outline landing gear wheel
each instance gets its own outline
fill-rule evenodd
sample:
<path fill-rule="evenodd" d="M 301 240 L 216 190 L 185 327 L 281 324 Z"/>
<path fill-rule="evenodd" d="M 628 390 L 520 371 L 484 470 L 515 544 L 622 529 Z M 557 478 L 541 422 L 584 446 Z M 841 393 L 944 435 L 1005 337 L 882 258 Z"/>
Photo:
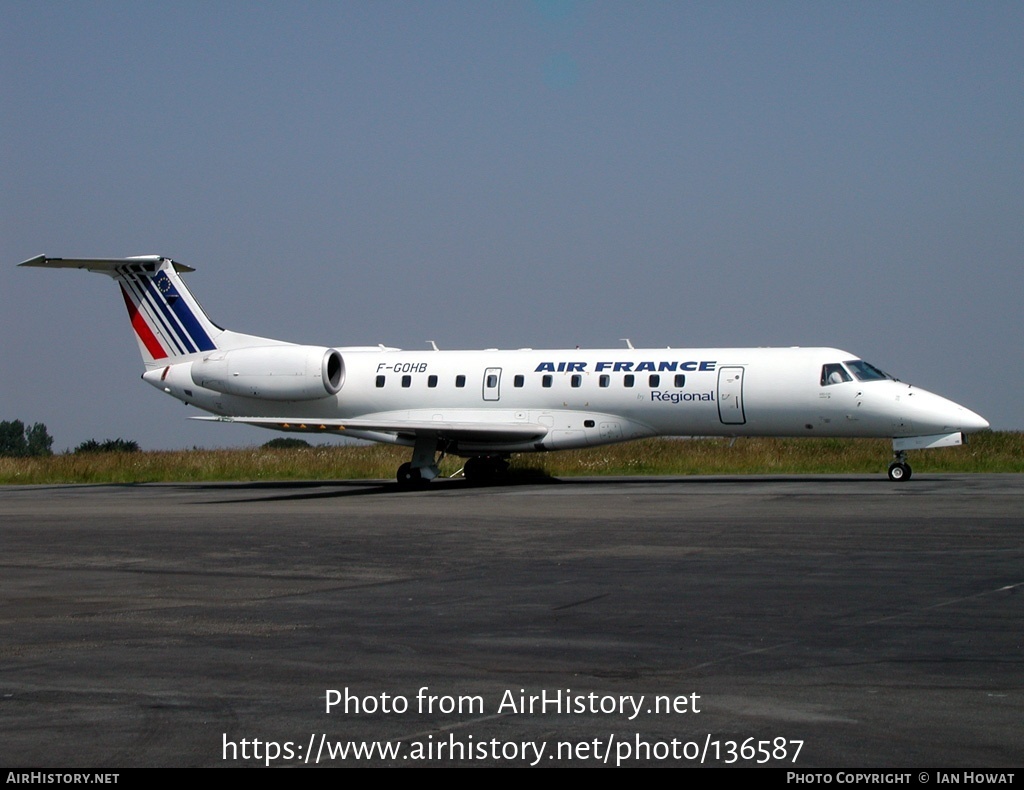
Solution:
<path fill-rule="evenodd" d="M 895 482 L 905 482 L 911 478 L 912 472 L 910 465 L 904 462 L 896 461 L 891 464 L 888 469 L 888 473 L 889 479 Z"/>
<path fill-rule="evenodd" d="M 428 481 L 422 477 L 419 470 L 412 467 L 412 464 L 407 462 L 400 466 L 397 473 L 397 481 L 400 487 L 407 488 L 419 487 L 425 485 Z"/>

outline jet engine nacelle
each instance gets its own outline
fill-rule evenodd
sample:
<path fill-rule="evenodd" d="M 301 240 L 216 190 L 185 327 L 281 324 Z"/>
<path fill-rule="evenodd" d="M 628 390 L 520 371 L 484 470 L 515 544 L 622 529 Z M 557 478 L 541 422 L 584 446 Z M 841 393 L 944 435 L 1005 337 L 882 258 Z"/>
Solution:
<path fill-rule="evenodd" d="M 191 364 L 191 379 L 197 386 L 232 395 L 282 401 L 316 400 L 336 394 L 343 384 L 345 375 L 343 358 L 336 349 L 310 346 L 282 345 L 245 348 L 215 352 Z"/>

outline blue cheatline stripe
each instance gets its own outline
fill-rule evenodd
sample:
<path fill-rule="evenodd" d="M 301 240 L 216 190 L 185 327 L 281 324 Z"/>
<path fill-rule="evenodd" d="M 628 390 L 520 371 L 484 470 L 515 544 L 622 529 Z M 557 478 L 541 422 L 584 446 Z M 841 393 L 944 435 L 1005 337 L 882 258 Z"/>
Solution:
<path fill-rule="evenodd" d="M 182 355 L 187 353 L 174 328 L 167 323 L 148 297 L 145 291 L 144 285 L 141 281 L 142 277 L 136 272 L 126 268 L 120 272 L 140 309 L 153 325 L 166 339 L 169 343 L 173 344 L 176 355 Z"/>
<path fill-rule="evenodd" d="M 197 349 L 185 329 L 172 312 L 150 276 L 142 276 L 140 284 L 147 297 L 148 302 L 156 307 L 164 317 L 186 349 L 185 353 L 195 353 Z"/>
<path fill-rule="evenodd" d="M 170 308 L 178 318 L 190 334 L 191 339 L 201 352 L 214 349 L 215 345 L 193 313 L 187 303 L 185 296 L 181 295 L 173 286 L 165 272 L 161 271 L 157 276 L 161 276 L 168 281 L 168 287 L 172 289 L 178 297 L 173 303 L 168 303 Z"/>

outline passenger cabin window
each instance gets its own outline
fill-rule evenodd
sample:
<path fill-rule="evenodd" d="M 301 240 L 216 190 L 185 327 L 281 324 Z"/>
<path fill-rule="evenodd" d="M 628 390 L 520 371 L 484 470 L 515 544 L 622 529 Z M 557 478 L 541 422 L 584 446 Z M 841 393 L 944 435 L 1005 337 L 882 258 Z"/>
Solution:
<path fill-rule="evenodd" d="M 455 381 L 455 385 L 457 388 L 461 388 L 465 387 L 466 379 L 465 375 L 457 375 Z"/>
<path fill-rule="evenodd" d="M 485 386 L 490 389 L 497 387 L 498 383 L 498 379 L 497 375 L 493 374 L 488 374 L 486 377 L 486 382 Z"/>
<path fill-rule="evenodd" d="M 520 374 L 514 377 L 514 387 L 520 388 L 524 386 L 525 380 L 524 375 Z"/>
<path fill-rule="evenodd" d="M 550 388 L 552 385 L 553 379 L 551 375 L 547 374 L 542 377 L 542 387 L 546 388 Z"/>
<path fill-rule="evenodd" d="M 676 374 L 674 378 L 674 386 L 678 388 L 683 388 L 685 385 L 685 374 Z"/>
<path fill-rule="evenodd" d="M 581 386 L 582 382 L 582 376 L 578 374 L 574 374 L 571 378 L 571 387 L 577 388 Z"/>
<path fill-rule="evenodd" d="M 438 381 L 438 377 L 435 375 L 429 375 L 428 378 L 428 388 L 436 388 Z"/>
<path fill-rule="evenodd" d="M 649 386 L 653 388 L 660 386 L 660 375 L 653 374 L 649 376 Z"/>
<path fill-rule="evenodd" d="M 403 375 L 401 385 L 404 388 L 409 388 L 411 385 L 412 379 L 411 375 Z"/>
<path fill-rule="evenodd" d="M 383 388 L 385 384 L 385 375 L 378 375 L 376 378 L 376 388 Z"/>
<path fill-rule="evenodd" d="M 630 388 L 634 387 L 635 382 L 635 378 L 633 374 L 625 374 L 623 380 L 623 387 Z"/>
<path fill-rule="evenodd" d="M 610 383 L 610 376 L 606 374 L 602 374 L 599 378 L 599 386 L 603 388 L 609 387 Z"/>
<path fill-rule="evenodd" d="M 821 375 L 821 386 L 826 386 L 841 383 L 848 382 L 852 380 L 850 376 L 842 365 L 838 363 L 831 363 L 823 365 Z"/>

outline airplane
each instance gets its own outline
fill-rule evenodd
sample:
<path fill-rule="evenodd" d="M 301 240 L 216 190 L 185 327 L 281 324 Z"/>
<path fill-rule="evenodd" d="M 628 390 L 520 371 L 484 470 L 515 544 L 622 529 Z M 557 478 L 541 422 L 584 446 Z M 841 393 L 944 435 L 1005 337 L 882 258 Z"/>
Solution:
<path fill-rule="evenodd" d="M 990 427 L 984 418 L 957 403 L 897 380 L 854 355 L 836 348 L 633 348 L 551 350 L 439 350 L 407 351 L 385 346 L 309 346 L 233 332 L 211 322 L 180 276 L 195 269 L 162 256 L 149 255 L 124 258 L 72 259 L 37 256 L 19 266 L 85 270 L 108 275 L 118 283 L 144 362 L 143 380 L 172 397 L 212 414 L 194 419 L 239 423 L 286 432 L 331 434 L 412 447 L 412 458 L 397 469 L 397 480 L 403 487 L 421 486 L 440 475 L 439 463 L 446 454 L 466 458 L 462 475 L 471 481 L 501 478 L 512 454 L 590 447 L 656 436 L 891 437 L 894 457 L 887 474 L 893 482 L 911 479 L 908 450 L 961 445 L 966 434 Z"/>

